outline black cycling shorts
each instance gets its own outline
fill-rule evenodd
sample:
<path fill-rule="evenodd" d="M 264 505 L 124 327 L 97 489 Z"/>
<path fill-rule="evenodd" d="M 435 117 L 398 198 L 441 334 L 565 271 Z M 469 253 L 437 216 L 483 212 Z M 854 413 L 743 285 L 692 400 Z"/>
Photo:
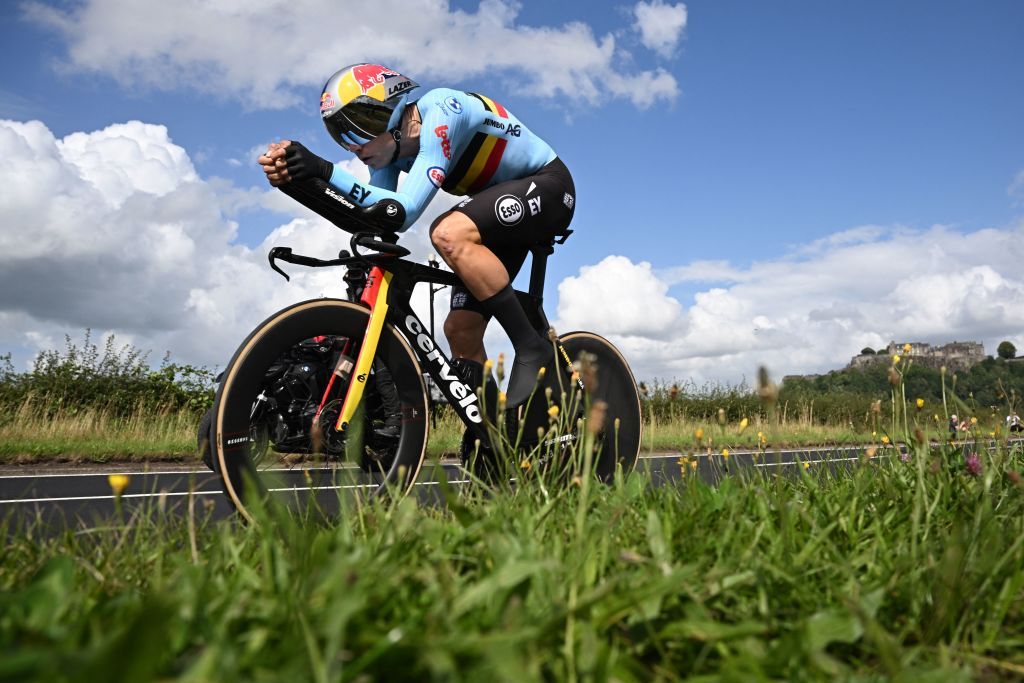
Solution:
<path fill-rule="evenodd" d="M 575 204 L 575 187 L 569 170 L 560 159 L 555 158 L 533 175 L 492 186 L 460 202 L 453 210 L 463 213 L 473 221 L 481 236 L 482 244 L 490 248 L 504 265 L 510 280 L 514 280 L 524 263 L 531 246 L 549 243 L 556 237 L 566 231 L 573 217 Z M 451 298 L 451 309 L 471 310 L 489 318 L 490 316 L 463 284 L 452 287 Z"/>

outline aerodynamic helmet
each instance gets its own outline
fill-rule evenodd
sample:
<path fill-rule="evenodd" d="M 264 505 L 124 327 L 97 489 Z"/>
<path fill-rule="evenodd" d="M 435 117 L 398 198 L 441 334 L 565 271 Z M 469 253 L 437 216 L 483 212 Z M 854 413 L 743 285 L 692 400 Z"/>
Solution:
<path fill-rule="evenodd" d="M 393 70 L 379 64 L 355 64 L 343 68 L 332 75 L 325 84 L 321 97 L 320 111 L 325 125 L 332 138 L 340 145 L 364 144 L 395 126 L 411 92 L 419 87 L 417 83 Z"/>

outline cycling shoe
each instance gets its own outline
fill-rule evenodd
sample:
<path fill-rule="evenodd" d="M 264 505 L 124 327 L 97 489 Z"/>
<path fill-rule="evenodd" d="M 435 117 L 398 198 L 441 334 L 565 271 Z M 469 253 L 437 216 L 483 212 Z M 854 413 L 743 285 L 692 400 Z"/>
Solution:
<path fill-rule="evenodd" d="M 535 344 L 531 344 L 529 348 L 517 352 L 514 360 L 506 393 L 506 408 L 514 408 L 527 402 L 530 396 L 540 386 L 538 374 L 552 360 L 553 356 L 551 344 L 545 341 L 538 336 Z"/>

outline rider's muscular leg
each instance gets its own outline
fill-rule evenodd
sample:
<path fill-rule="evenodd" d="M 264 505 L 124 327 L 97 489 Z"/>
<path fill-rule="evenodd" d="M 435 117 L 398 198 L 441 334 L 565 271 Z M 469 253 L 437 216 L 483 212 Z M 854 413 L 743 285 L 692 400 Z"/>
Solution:
<path fill-rule="evenodd" d="M 443 258 L 459 276 L 470 291 L 498 321 L 508 335 L 516 353 L 507 391 L 508 404 L 512 406 L 524 402 L 533 390 L 538 372 L 551 355 L 551 345 L 534 330 L 510 284 L 508 274 L 500 260 L 488 248 L 481 244 L 481 237 L 473 221 L 463 214 L 453 211 L 438 219 L 432 227 L 431 240 Z"/>
<path fill-rule="evenodd" d="M 483 341 L 484 334 L 488 321 L 481 315 L 473 311 L 456 309 L 449 312 L 444 324 L 444 333 L 451 349 L 452 358 L 464 358 L 472 360 L 482 365 L 486 359 L 486 354 Z"/>
<path fill-rule="evenodd" d="M 490 298 L 509 285 L 509 278 L 504 266 L 494 253 L 481 243 L 481 237 L 474 222 L 464 214 L 452 211 L 439 218 L 431 227 L 431 241 L 444 261 L 456 272 L 476 299 L 480 301 Z"/>

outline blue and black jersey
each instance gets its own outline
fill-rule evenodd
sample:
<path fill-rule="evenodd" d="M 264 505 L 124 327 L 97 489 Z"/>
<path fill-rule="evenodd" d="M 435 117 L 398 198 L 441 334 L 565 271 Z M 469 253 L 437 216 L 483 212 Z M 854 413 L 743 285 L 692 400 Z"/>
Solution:
<path fill-rule="evenodd" d="M 500 104 L 482 95 L 444 88 L 428 90 L 416 103 L 422 119 L 418 154 L 413 158 L 401 159 L 386 167 L 372 171 L 369 185 L 361 183 L 345 169 L 335 165 L 330 183 L 360 206 L 368 206 L 386 198 L 397 200 L 405 207 L 406 215 L 403 231 L 416 221 L 439 188 L 456 196 L 473 195 L 497 184 L 533 175 L 556 157 L 554 150 L 543 140 L 534 134 L 517 118 Z M 398 175 L 402 170 L 408 174 L 401 191 L 397 190 Z"/>

